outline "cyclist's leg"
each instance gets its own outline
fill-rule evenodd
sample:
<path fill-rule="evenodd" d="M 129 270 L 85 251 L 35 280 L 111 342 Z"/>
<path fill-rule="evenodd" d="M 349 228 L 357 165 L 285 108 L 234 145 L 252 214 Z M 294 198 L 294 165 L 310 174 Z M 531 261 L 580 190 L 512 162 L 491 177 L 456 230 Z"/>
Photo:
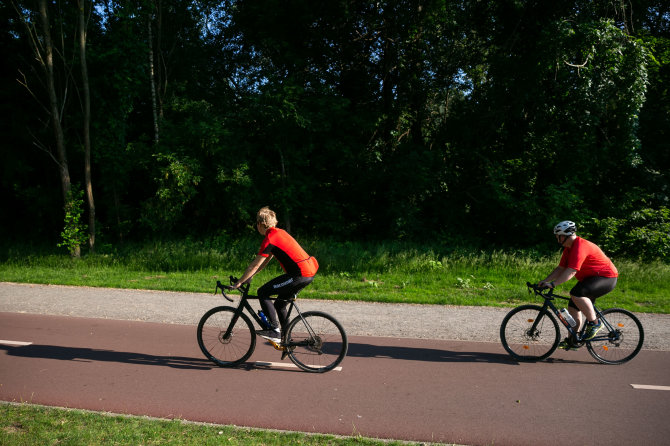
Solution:
<path fill-rule="evenodd" d="M 617 282 L 617 278 L 611 278 L 594 276 L 585 279 L 573 287 L 570 292 L 571 298 L 569 305 L 569 311 L 578 323 L 578 332 L 582 329 L 584 322 L 584 318 L 589 322 L 597 325 L 598 321 L 594 306 L 595 300 L 612 291 L 615 287 Z"/>
<path fill-rule="evenodd" d="M 581 329 L 586 320 L 595 320 L 595 311 L 593 307 L 593 300 L 590 298 L 572 294 L 571 290 L 571 299 L 568 306 L 568 310 L 577 323 L 578 332 Z"/>
<path fill-rule="evenodd" d="M 258 290 L 258 295 L 261 306 L 269 321 L 273 328 L 278 329 L 285 326 L 286 322 L 287 310 L 286 311 L 287 301 L 294 295 L 313 281 L 313 277 L 292 276 L 287 274 L 284 274 L 273 279 L 262 286 Z M 278 295 L 274 305 L 269 297 L 274 295 Z M 280 314 L 278 318 L 278 310 Z"/>
<path fill-rule="evenodd" d="M 272 303 L 270 296 L 280 294 L 285 287 L 293 282 L 293 278 L 287 274 L 283 274 L 269 281 L 258 289 L 257 293 L 261 307 L 273 329 L 280 329 L 280 324 L 275 307 Z"/>
<path fill-rule="evenodd" d="M 313 281 L 313 277 L 307 277 L 299 276 L 297 277 L 293 277 L 292 283 L 285 286 L 282 289 L 274 303 L 274 306 L 278 314 L 282 333 L 284 333 L 288 320 L 287 310 L 288 302 L 291 298 Z"/>
<path fill-rule="evenodd" d="M 573 318 L 576 322 L 575 330 L 579 333 L 584 322 L 583 314 L 577 306 L 573 300 L 574 297 L 571 293 L 571 299 L 568 305 L 568 311 Z"/>

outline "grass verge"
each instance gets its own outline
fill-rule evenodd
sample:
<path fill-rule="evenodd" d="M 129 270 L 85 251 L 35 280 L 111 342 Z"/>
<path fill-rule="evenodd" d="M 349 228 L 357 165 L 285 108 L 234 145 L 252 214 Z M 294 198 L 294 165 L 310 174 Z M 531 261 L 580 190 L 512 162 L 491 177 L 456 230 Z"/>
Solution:
<path fill-rule="evenodd" d="M 316 280 L 300 294 L 302 298 L 400 303 L 487 306 L 513 306 L 532 300 L 525 287 L 526 281 L 536 281 L 546 276 L 558 262 L 558 253 L 543 255 L 533 252 L 481 252 L 464 250 L 438 251 L 431 247 L 397 243 L 382 244 L 323 241 L 306 241 L 305 247 L 318 258 L 321 267 Z M 250 239 L 232 243 L 218 244 L 212 241 L 186 241 L 127 246 L 122 249 L 107 248 L 79 259 L 72 259 L 65 254 L 44 253 L 37 255 L 28 250 L 12 248 L 5 251 L 0 263 L 0 281 L 102 287 L 200 292 L 213 292 L 216 279 L 226 282 L 229 275 L 240 275 L 256 252 L 258 240 Z M 603 307 L 621 307 L 637 312 L 670 313 L 670 265 L 659 263 L 641 263 L 614 259 L 620 273 L 618 287 L 601 301 Z M 276 261 L 255 278 L 252 289 L 280 273 Z M 558 291 L 565 295 L 573 285 L 574 281 L 559 286 Z"/>
<path fill-rule="evenodd" d="M 0 403 L 0 445 L 43 445 L 47 444 L 74 445 L 213 445 L 225 444 L 244 445 L 331 445 L 396 445 L 419 444 L 394 441 L 390 442 L 362 437 L 342 437 L 330 435 L 297 433 L 195 423 L 179 420 L 167 420 L 92 412 L 70 409 L 55 408 L 26 404 Z"/>

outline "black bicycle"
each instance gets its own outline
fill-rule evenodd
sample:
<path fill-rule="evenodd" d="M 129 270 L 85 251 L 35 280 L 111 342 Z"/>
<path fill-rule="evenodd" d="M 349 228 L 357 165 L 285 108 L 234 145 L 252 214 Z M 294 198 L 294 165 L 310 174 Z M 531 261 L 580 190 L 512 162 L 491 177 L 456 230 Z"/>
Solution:
<path fill-rule="evenodd" d="M 346 356 L 348 345 L 346 333 L 342 326 L 333 316 L 321 311 L 300 312 L 293 295 L 286 317 L 290 321 L 282 334 L 281 343 L 270 342 L 276 350 L 282 351 L 282 360 L 287 356 L 300 369 L 310 372 L 322 373 L 334 369 Z M 250 283 L 240 286 L 241 299 L 237 307 L 225 306 L 218 306 L 205 313 L 198 324 L 197 333 L 198 344 L 205 356 L 219 366 L 224 367 L 236 366 L 246 361 L 253 354 L 256 344 L 256 333 L 252 319 L 263 329 L 270 328 L 254 310 L 248 301 L 259 298 L 248 294 Z M 233 287 L 223 285 L 217 280 L 215 295 L 219 290 L 228 301 L 234 302 L 224 291 Z M 290 320 L 293 309 L 297 312 L 297 316 Z M 230 283 L 235 284 L 238 279 L 231 276 Z"/>
<path fill-rule="evenodd" d="M 560 296 L 553 293 L 553 288 L 540 288 L 533 284 L 527 282 L 528 291 L 545 300 L 543 305 L 523 305 L 513 309 L 503 319 L 500 330 L 500 335 L 503 347 L 515 359 L 521 361 L 536 361 L 548 358 L 558 347 L 560 340 L 560 331 L 556 318 L 558 318 L 571 336 L 576 347 L 586 346 L 591 356 L 602 363 L 617 365 L 629 361 L 637 355 L 642 347 L 644 339 L 643 326 L 634 314 L 626 310 L 618 308 L 611 308 L 602 311 L 593 305 L 598 318 L 605 327 L 593 338 L 589 340 L 583 339 L 586 324 L 577 332 L 561 314 L 552 301 L 557 298 L 570 301 L 569 297 Z"/>

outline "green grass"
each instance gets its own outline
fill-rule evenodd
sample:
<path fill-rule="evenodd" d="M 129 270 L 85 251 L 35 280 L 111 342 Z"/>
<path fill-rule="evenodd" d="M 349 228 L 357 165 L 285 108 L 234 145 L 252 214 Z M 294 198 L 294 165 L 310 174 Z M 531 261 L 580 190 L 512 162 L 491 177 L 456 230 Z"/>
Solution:
<path fill-rule="evenodd" d="M 359 445 L 392 445 L 409 444 L 402 442 L 388 442 L 360 437 L 341 437 L 329 435 L 284 432 L 216 425 L 191 423 L 180 420 L 165 420 L 97 413 L 86 411 L 45 407 L 26 404 L 0 404 L 0 445 L 45 445 L 49 444 L 68 445 L 216 445 L 225 444 L 242 445 Z"/>
<path fill-rule="evenodd" d="M 302 298 L 309 298 L 426 304 L 492 306 L 512 306 L 531 300 L 525 286 L 526 281 L 536 281 L 546 276 L 558 263 L 558 253 L 543 255 L 530 251 L 506 252 L 502 251 L 482 252 L 398 243 L 363 243 L 303 240 L 306 249 L 317 257 L 321 267 L 316 280 L 300 294 Z M 31 249 L 12 247 L 0 252 L 0 281 L 104 287 L 202 292 L 213 292 L 216 279 L 226 282 L 229 275 L 240 275 L 254 256 L 260 240 L 254 238 L 232 241 L 223 238 L 201 241 L 160 242 L 144 245 L 127 245 L 122 248 L 103 247 L 95 254 L 72 260 L 66 253 L 41 252 Z M 670 265 L 659 263 L 646 264 L 614 259 L 620 273 L 618 287 L 600 302 L 603 307 L 619 306 L 637 312 L 670 313 Z M 280 272 L 276 261 L 255 278 L 252 290 Z M 575 281 L 559 286 L 558 291 L 566 295 Z"/>

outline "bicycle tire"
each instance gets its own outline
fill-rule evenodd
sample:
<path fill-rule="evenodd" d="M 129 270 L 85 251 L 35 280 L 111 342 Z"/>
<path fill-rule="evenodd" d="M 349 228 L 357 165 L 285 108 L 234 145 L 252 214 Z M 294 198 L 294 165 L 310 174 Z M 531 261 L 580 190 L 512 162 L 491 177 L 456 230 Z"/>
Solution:
<path fill-rule="evenodd" d="M 305 371 L 319 373 L 330 371 L 340 364 L 346 355 L 348 348 L 348 340 L 344 328 L 334 317 L 326 313 L 318 311 L 311 311 L 303 313 L 292 320 L 288 326 L 286 333 L 285 348 L 290 359 L 296 366 Z M 307 326 L 313 331 L 314 335 L 308 334 Z"/>
<path fill-rule="evenodd" d="M 642 325 L 638 318 L 632 312 L 618 308 L 612 308 L 602 311 L 603 315 L 612 328 L 609 332 L 603 333 L 607 328 L 605 328 L 594 338 L 588 341 L 586 345 L 588 350 L 592 357 L 602 363 L 606 364 L 615 365 L 622 364 L 629 361 L 639 353 L 642 347 L 644 339 L 644 333 Z"/>
<path fill-rule="evenodd" d="M 510 311 L 502 321 L 500 329 L 500 336 L 503 347 L 516 361 L 539 361 L 547 358 L 555 351 L 560 341 L 560 331 L 557 321 L 549 311 L 540 306 L 534 305 L 522 305 Z M 530 333 L 533 324 L 540 313 L 543 313 L 540 321 L 534 332 Z"/>
<path fill-rule="evenodd" d="M 231 334 L 227 339 L 223 339 L 236 311 L 235 308 L 223 306 L 213 308 L 204 314 L 199 322 L 197 329 L 197 338 L 200 348 L 206 357 L 220 367 L 231 367 L 245 362 L 253 353 L 256 343 L 256 333 L 248 316 L 243 313 L 238 318 Z"/>

